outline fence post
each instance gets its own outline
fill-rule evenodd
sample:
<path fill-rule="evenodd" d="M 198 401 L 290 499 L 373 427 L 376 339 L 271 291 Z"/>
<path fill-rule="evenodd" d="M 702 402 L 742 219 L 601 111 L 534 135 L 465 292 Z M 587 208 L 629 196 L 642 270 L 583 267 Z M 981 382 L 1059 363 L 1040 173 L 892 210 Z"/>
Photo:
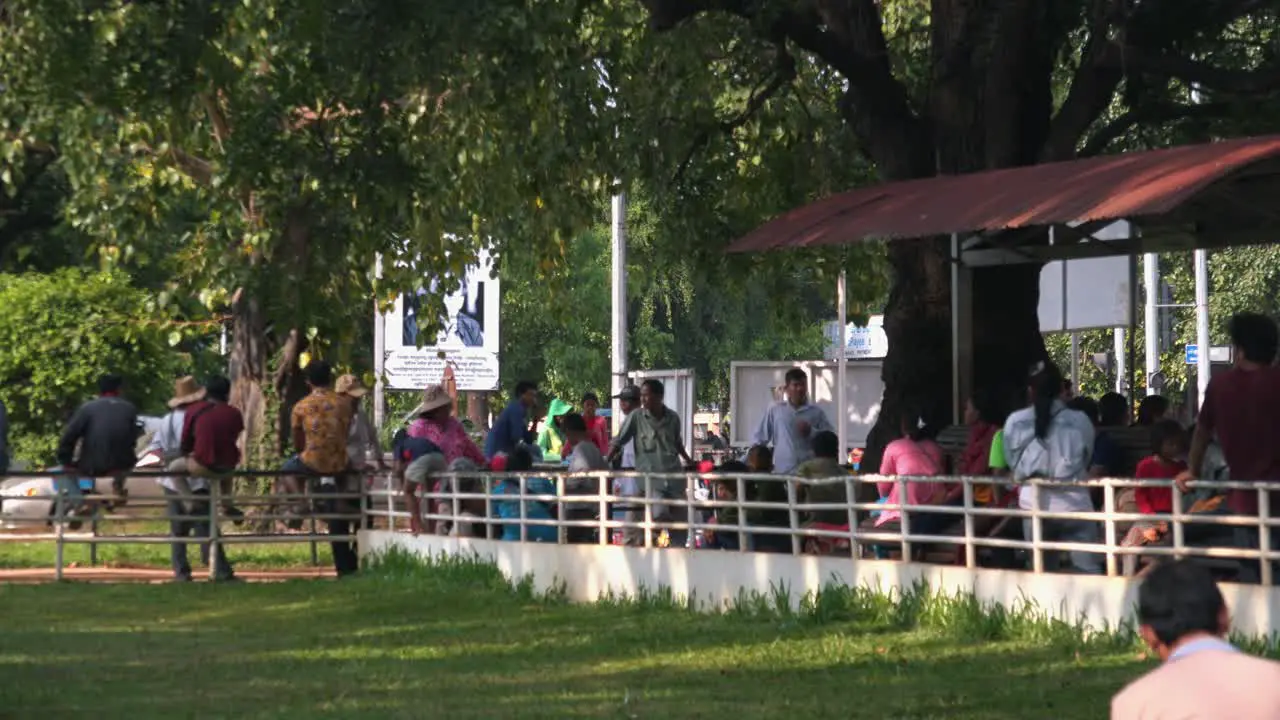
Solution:
<path fill-rule="evenodd" d="M 644 509 L 644 525 L 642 531 L 644 535 L 644 548 L 653 548 L 653 514 L 651 501 L 652 497 L 651 489 L 652 479 L 651 475 L 646 473 L 642 475 L 643 481 L 643 494 L 642 501 Z"/>
<path fill-rule="evenodd" d="M 565 480 L 562 474 L 556 474 L 555 479 L 555 492 L 558 507 L 556 528 L 557 530 L 557 544 L 563 545 L 567 543 L 567 530 L 564 523 L 567 519 L 568 509 L 572 504 L 566 504 L 565 499 Z"/>
<path fill-rule="evenodd" d="M 685 549 L 693 549 L 697 547 L 697 541 L 696 537 L 700 530 L 694 529 L 697 523 L 696 492 L 699 479 L 697 475 L 687 474 L 685 478 L 685 495 L 686 523 L 687 527 Z"/>
<path fill-rule="evenodd" d="M 211 578 L 218 578 L 220 570 L 218 564 L 220 542 L 218 538 L 219 533 L 217 513 L 220 500 L 220 483 L 215 479 L 209 483 L 210 492 L 209 513 L 209 536 L 207 541 L 209 545 L 209 572 Z"/>
<path fill-rule="evenodd" d="M 389 474 L 386 481 L 385 492 L 387 503 L 387 508 L 388 528 L 390 532 L 395 532 L 396 528 L 396 519 L 394 511 L 394 496 L 395 492 L 392 487 L 392 475 Z"/>
<path fill-rule="evenodd" d="M 973 487 L 970 476 L 961 477 L 962 484 L 964 516 L 963 516 L 965 552 L 965 562 L 967 568 L 972 569 L 976 567 L 975 520 L 973 513 L 974 506 Z"/>
<path fill-rule="evenodd" d="M 789 533 L 792 549 L 792 554 L 796 556 L 800 555 L 802 550 L 802 539 L 798 533 L 800 528 L 799 512 L 796 507 L 797 501 L 797 480 L 791 476 L 785 476 L 789 521 Z"/>
<path fill-rule="evenodd" d="M 484 491 L 485 496 L 484 500 L 485 504 L 485 518 L 486 540 L 494 540 L 494 532 L 492 498 L 494 484 L 492 476 L 486 476 L 483 480 L 482 486 Z"/>
<path fill-rule="evenodd" d="M 1116 509 L 1114 486 L 1110 479 L 1105 479 L 1104 484 L 1104 531 L 1107 550 L 1106 559 L 1106 573 L 1109 578 L 1117 575 L 1117 560 L 1116 553 L 1117 539 L 1116 522 L 1114 516 Z"/>
<path fill-rule="evenodd" d="M 609 513 L 609 502 L 607 498 L 611 493 L 611 477 L 599 477 L 596 482 L 597 497 L 599 505 L 598 510 L 598 545 L 605 546 L 609 544 L 610 528 L 607 527 L 607 522 L 611 519 Z"/>
<path fill-rule="evenodd" d="M 857 490 L 860 484 L 854 475 L 846 475 L 846 496 L 848 531 L 848 537 L 852 559 L 858 559 L 861 553 L 859 544 L 856 538 L 858 526 L 857 517 L 857 511 L 854 507 L 858 496 Z"/>
<path fill-rule="evenodd" d="M 897 486 L 899 490 L 898 506 L 901 540 L 901 561 L 906 562 L 912 561 L 912 544 L 909 538 L 910 530 L 908 512 L 907 513 L 909 494 L 908 496 L 909 480 L 905 477 L 900 475 L 897 479 Z"/>
<path fill-rule="evenodd" d="M 738 537 L 738 552 L 746 552 L 748 543 L 748 534 L 745 529 L 747 526 L 748 519 L 747 515 L 748 511 L 743 506 L 743 500 L 746 495 L 746 482 L 740 475 L 736 480 L 736 496 L 734 501 L 737 507 L 737 522 L 738 528 L 736 532 Z"/>
<path fill-rule="evenodd" d="M 96 541 L 99 536 L 98 532 L 99 526 L 99 517 L 98 513 L 94 513 L 91 523 L 91 534 L 94 540 L 90 545 L 90 566 L 96 566 L 98 559 L 98 544 Z"/>
<path fill-rule="evenodd" d="M 56 486 L 58 490 L 55 501 L 56 540 L 55 545 L 55 578 L 58 582 L 63 580 L 64 557 L 64 544 L 63 540 L 65 524 L 65 508 L 64 487 Z M 78 482 L 78 478 L 74 481 Z"/>
<path fill-rule="evenodd" d="M 1042 539 L 1042 525 L 1039 513 L 1040 504 L 1039 485 L 1038 479 L 1032 478 L 1029 486 L 1034 489 L 1035 501 L 1031 506 L 1032 542 L 1032 557 L 1033 572 L 1040 574 L 1044 573 L 1044 564 L 1043 551 L 1041 547 Z"/>
<path fill-rule="evenodd" d="M 317 533 L 317 521 L 310 491 L 310 482 L 304 482 L 303 486 L 304 492 L 304 501 L 307 507 L 311 509 L 309 516 L 309 533 L 313 539 L 309 542 L 310 549 L 311 563 L 313 567 L 318 565 L 318 552 L 316 543 L 314 537 Z"/>
<path fill-rule="evenodd" d="M 1272 563 L 1270 558 L 1271 548 L 1271 531 L 1268 522 L 1270 514 L 1269 501 L 1270 492 L 1259 489 L 1258 512 L 1259 522 L 1260 582 L 1263 587 L 1270 587 L 1273 583 Z"/>

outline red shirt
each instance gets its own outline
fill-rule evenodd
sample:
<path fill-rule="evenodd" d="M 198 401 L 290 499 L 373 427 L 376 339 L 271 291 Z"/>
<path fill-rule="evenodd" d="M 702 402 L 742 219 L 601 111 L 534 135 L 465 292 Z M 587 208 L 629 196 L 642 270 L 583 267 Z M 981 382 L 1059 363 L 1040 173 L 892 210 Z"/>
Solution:
<path fill-rule="evenodd" d="M 1252 370 L 1233 368 L 1215 377 L 1210 381 L 1198 421 L 1204 429 L 1215 434 L 1229 469 L 1231 479 L 1243 481 L 1280 481 L 1280 368 L 1266 367 Z M 1226 502 L 1233 513 L 1256 514 L 1258 509 L 1257 492 L 1249 490 L 1231 490 Z"/>
<path fill-rule="evenodd" d="M 201 465 L 212 470 L 227 471 L 235 469 L 240 461 L 240 452 L 237 443 L 240 435 L 244 428 L 243 418 L 239 410 L 225 403 L 205 402 L 194 403 L 186 409 L 182 437 L 183 450 Z"/>
<path fill-rule="evenodd" d="M 1168 487 L 1138 487 L 1135 492 L 1135 498 L 1140 512 L 1145 514 L 1172 513 L 1172 489 Z M 1141 460 L 1136 467 L 1135 479 L 1164 479 L 1171 480 L 1188 467 L 1183 461 L 1169 463 L 1157 455 L 1152 455 Z"/>

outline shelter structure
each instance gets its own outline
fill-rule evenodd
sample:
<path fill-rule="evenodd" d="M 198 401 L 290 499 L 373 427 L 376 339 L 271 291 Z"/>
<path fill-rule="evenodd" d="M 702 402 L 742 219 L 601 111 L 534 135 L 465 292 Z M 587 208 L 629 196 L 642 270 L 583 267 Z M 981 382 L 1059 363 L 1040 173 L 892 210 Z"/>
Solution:
<path fill-rule="evenodd" d="M 1273 201 L 1280 190 L 1280 134 L 951 176 L 943 176 L 883 184 L 840 193 L 787 212 L 733 243 L 728 252 L 750 252 L 847 244 L 870 240 L 891 240 L 951 236 L 951 280 L 953 403 L 957 416 L 972 383 L 972 274 L 974 268 L 1081 258 L 1230 247 L 1274 242 L 1280 214 Z M 1127 220 L 1134 231 L 1125 239 L 1101 239 L 1094 234 L 1117 220 Z M 1130 290 L 1137 289 L 1136 272 L 1131 270 Z M 1132 378 L 1132 343 L 1128 365 Z"/>

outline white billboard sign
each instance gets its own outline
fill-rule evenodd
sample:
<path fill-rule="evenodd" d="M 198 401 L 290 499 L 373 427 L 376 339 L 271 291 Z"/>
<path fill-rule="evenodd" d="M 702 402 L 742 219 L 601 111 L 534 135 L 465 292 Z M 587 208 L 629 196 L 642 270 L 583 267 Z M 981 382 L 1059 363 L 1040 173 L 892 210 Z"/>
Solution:
<path fill-rule="evenodd" d="M 1040 297 L 1038 312 L 1041 332 L 1071 332 L 1102 328 L 1123 327 L 1129 325 L 1132 294 L 1130 283 L 1130 258 L 1125 255 L 1049 262 L 1042 268 L 1040 280 Z M 1130 238 L 1130 223 L 1122 220 L 1106 226 L 1093 234 L 1096 239 L 1104 241 Z"/>
<path fill-rule="evenodd" d="M 884 315 L 871 315 L 866 326 L 859 326 L 853 323 L 847 323 L 845 338 L 846 346 L 845 351 L 847 360 L 864 359 L 882 359 L 887 356 L 888 340 L 884 328 Z M 837 358 L 839 349 L 838 322 L 830 321 L 823 326 L 828 345 L 824 354 L 827 359 L 833 360 Z"/>
<path fill-rule="evenodd" d="M 419 317 L 428 304 L 424 300 L 437 291 L 434 279 L 427 280 L 413 292 L 400 295 L 391 310 L 383 316 L 385 351 L 383 370 L 387 388 L 394 390 L 419 390 L 442 382 L 445 368 L 452 365 L 458 391 L 496 391 L 499 386 L 499 318 L 500 286 L 497 277 L 491 277 L 492 259 L 488 252 L 481 252 L 478 265 L 468 268 L 460 288 L 444 297 L 444 314 L 433 324 Z M 431 326 L 437 327 L 434 337 L 423 337 Z"/>

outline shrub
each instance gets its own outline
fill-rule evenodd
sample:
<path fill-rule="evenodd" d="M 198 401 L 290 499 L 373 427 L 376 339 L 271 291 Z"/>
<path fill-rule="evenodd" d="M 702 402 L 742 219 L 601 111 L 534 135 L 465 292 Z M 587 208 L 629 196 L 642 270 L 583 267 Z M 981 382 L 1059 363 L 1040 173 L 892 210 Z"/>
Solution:
<path fill-rule="evenodd" d="M 171 329 L 147 292 L 132 285 L 126 275 L 116 272 L 92 272 L 69 268 L 46 274 L 0 275 L 0 396 L 8 411 L 11 455 L 36 467 L 52 462 L 61 428 L 77 406 L 95 394 L 97 378 L 107 371 L 125 376 L 128 396 L 143 410 L 161 408 L 179 368 L 185 363 L 183 356 L 171 348 Z"/>

